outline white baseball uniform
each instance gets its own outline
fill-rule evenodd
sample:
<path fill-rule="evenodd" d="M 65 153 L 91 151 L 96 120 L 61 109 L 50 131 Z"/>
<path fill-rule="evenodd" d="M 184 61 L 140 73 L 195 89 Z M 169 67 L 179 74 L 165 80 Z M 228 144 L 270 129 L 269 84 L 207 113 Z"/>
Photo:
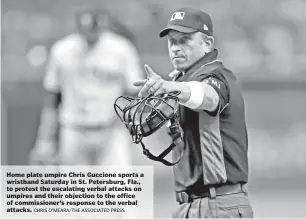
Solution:
<path fill-rule="evenodd" d="M 105 32 L 101 34 L 98 42 L 92 48 L 88 49 L 86 40 L 79 34 L 71 34 L 56 42 L 51 49 L 50 59 L 44 81 L 44 88 L 49 91 L 57 92 L 61 92 L 62 98 L 62 102 L 60 108 L 60 122 L 61 126 L 60 139 L 60 148 L 59 155 L 62 164 L 74 164 L 78 165 L 95 164 L 99 165 L 106 164 L 131 164 L 128 147 L 132 141 L 127 131 L 122 123 L 118 123 L 118 119 L 114 109 L 114 102 L 117 97 L 124 94 L 124 92 L 137 92 L 136 88 L 131 84 L 135 81 L 142 79 L 142 70 L 137 50 L 133 44 L 127 39 L 112 32 Z"/>

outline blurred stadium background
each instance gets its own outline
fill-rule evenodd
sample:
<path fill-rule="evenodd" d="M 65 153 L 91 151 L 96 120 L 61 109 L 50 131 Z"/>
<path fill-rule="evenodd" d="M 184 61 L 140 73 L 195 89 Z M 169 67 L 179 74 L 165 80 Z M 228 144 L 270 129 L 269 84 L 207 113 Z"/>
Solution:
<path fill-rule="evenodd" d="M 216 41 L 222 61 L 235 72 L 243 89 L 246 102 L 250 152 L 250 178 L 249 189 L 256 217 L 306 217 L 305 207 L 306 201 L 306 84 L 306 5 L 305 0 L 271 0 L 267 1 L 235 0 L 176 0 L 158 1 L 141 0 L 137 1 L 101 0 L 1 0 L 1 45 L 2 64 L 1 74 L 1 153 L 2 165 L 26 165 L 27 155 L 34 142 L 43 98 L 41 81 L 44 75 L 44 69 L 50 47 L 54 41 L 73 30 L 72 8 L 81 6 L 94 5 L 111 10 L 134 35 L 133 40 L 141 54 L 142 62 L 150 65 L 165 78 L 171 70 L 171 65 L 167 55 L 166 41 L 159 39 L 158 33 L 166 24 L 170 10 L 182 6 L 200 7 L 211 14 L 215 27 Z M 171 208 L 175 205 L 174 194 L 172 188 L 172 169 L 159 164 L 153 163 L 142 155 L 140 145 L 132 146 L 135 164 L 155 165 L 155 217 L 171 217 Z M 154 153 L 170 142 L 164 132 L 160 131 L 145 141 Z"/>

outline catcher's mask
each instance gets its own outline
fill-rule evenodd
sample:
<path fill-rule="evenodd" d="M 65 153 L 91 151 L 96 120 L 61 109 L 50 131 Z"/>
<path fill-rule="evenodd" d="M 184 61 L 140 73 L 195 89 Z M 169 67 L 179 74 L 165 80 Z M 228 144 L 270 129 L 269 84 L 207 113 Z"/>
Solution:
<path fill-rule="evenodd" d="M 179 162 L 181 158 L 181 155 L 176 162 L 172 163 L 163 158 L 176 146 L 182 143 L 182 130 L 179 125 L 177 113 L 179 105 L 179 101 L 178 97 L 179 92 L 171 92 L 169 93 L 165 93 L 154 96 L 152 95 L 142 98 L 134 98 L 121 96 L 116 99 L 114 106 L 116 113 L 120 119 L 125 125 L 128 129 L 134 143 L 141 143 L 143 149 L 143 153 L 150 159 L 161 162 L 167 166 L 171 166 Z M 171 135 L 173 142 L 169 147 L 158 156 L 155 156 L 148 151 L 145 147 L 141 139 L 148 136 L 152 134 L 164 125 L 164 124 L 170 120 L 170 129 Z"/>

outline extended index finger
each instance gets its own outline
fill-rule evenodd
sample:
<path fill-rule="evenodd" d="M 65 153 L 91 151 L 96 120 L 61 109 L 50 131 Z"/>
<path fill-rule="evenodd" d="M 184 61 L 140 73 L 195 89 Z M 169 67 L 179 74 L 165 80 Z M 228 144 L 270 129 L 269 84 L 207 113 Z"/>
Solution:
<path fill-rule="evenodd" d="M 146 64 L 145 66 L 144 64 L 144 68 L 146 72 L 148 78 L 152 77 L 153 76 L 157 74 L 153 71 L 151 67 Z"/>
<path fill-rule="evenodd" d="M 147 79 L 143 79 L 145 80 L 139 80 L 134 82 L 133 85 L 136 86 L 141 86 L 145 85 L 145 84 L 147 81 Z"/>

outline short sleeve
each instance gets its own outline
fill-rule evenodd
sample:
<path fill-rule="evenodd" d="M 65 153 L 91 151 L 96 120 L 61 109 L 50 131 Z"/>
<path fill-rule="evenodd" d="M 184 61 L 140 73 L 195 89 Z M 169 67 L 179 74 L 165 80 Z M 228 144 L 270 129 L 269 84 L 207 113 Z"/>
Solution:
<path fill-rule="evenodd" d="M 56 55 L 56 48 L 54 45 L 51 49 L 48 62 L 46 68 L 45 76 L 44 78 L 43 85 L 46 90 L 52 92 L 60 92 L 60 86 L 61 88 L 60 81 L 60 64 L 59 59 Z"/>
<path fill-rule="evenodd" d="M 138 80 L 142 80 L 144 76 L 144 73 L 141 67 L 141 63 L 139 54 L 135 46 L 131 42 L 127 40 L 125 44 L 124 53 L 125 62 L 124 70 L 125 82 L 126 92 L 130 93 L 134 93 L 138 91 L 138 88 L 133 85 L 133 81 L 134 82 Z"/>
<path fill-rule="evenodd" d="M 219 96 L 219 103 L 217 108 L 215 112 L 211 113 L 214 115 L 216 115 L 220 113 L 226 108 L 229 103 L 230 99 L 230 91 L 226 79 L 218 74 L 211 73 L 213 74 L 209 74 L 206 78 L 205 77 L 202 81 L 213 87 L 218 94 Z"/>

